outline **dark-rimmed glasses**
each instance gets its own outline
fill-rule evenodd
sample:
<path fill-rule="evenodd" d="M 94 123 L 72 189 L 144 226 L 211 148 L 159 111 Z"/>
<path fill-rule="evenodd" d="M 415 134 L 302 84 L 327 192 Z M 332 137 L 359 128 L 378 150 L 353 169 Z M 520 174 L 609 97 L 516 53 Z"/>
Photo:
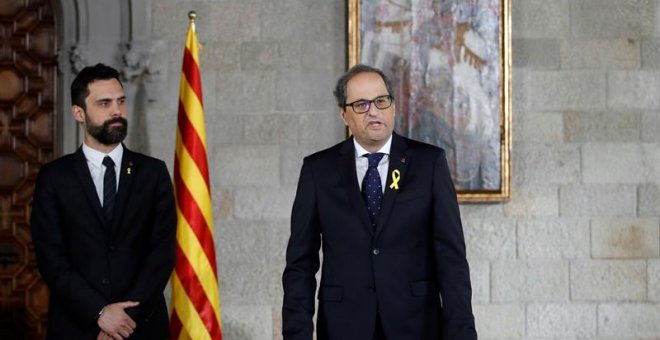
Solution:
<path fill-rule="evenodd" d="M 392 98 L 389 94 L 377 97 L 372 100 L 368 100 L 362 99 L 343 105 L 346 107 L 351 106 L 354 112 L 358 114 L 362 114 L 368 112 L 370 108 L 372 103 L 379 109 L 383 110 L 389 108 L 392 103 Z"/>

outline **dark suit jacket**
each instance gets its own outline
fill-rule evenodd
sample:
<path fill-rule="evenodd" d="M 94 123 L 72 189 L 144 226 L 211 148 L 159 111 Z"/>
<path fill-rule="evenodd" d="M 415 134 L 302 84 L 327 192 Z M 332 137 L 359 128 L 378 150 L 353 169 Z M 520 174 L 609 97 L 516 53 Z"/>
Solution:
<path fill-rule="evenodd" d="M 477 339 L 471 307 L 471 287 L 463 234 L 455 191 L 449 172 L 444 151 L 439 148 L 394 135 L 391 148 L 387 182 L 377 229 L 372 230 L 358 184 L 355 163 L 355 150 L 352 138 L 304 159 L 291 218 L 291 232 L 286 255 L 286 266 L 283 276 L 284 297 L 283 306 L 283 334 L 285 340 L 312 340 L 316 285 L 315 274 L 320 266 L 319 249 L 323 250 L 323 262 L 318 300 L 317 338 L 321 340 L 372 339 L 377 312 L 381 318 L 387 340 L 428 340 L 432 339 L 467 340 Z M 390 187 L 394 169 L 400 172 L 398 190 Z"/>
<path fill-rule="evenodd" d="M 124 149 L 114 215 L 112 223 L 106 222 L 82 149 L 45 165 L 40 169 L 35 190 L 31 220 L 31 229 L 39 270 L 51 292 L 49 310 L 47 335 L 49 339 L 95 339 L 100 329 L 96 323 L 97 314 L 107 304 L 128 300 L 139 301 L 140 306 L 126 310 L 138 325 L 131 339 L 165 339 L 169 334 L 167 310 L 163 292 L 175 263 L 175 245 L 176 215 L 172 185 L 165 165 L 162 161 Z"/>

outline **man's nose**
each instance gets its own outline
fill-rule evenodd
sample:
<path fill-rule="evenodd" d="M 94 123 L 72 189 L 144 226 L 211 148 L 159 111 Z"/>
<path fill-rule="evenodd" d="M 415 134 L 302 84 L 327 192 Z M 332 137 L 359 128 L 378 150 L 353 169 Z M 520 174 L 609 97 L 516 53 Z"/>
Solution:
<path fill-rule="evenodd" d="M 375 105 L 373 102 L 371 103 L 370 104 L 368 110 L 367 109 L 366 114 L 370 116 L 374 116 L 378 114 L 380 111 Z"/>
<path fill-rule="evenodd" d="M 123 112 L 122 111 L 121 106 L 118 102 L 114 101 L 112 105 L 112 109 L 111 113 L 112 117 L 117 117 L 122 116 Z"/>

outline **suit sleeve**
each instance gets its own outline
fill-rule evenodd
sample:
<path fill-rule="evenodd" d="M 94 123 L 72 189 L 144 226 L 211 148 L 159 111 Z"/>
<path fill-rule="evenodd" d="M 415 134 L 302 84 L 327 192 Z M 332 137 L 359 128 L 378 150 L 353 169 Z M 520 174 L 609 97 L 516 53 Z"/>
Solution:
<path fill-rule="evenodd" d="M 36 255 L 39 270 L 53 297 L 59 299 L 72 316 L 76 317 L 81 325 L 95 325 L 96 318 L 101 309 L 108 303 L 104 296 L 93 288 L 74 268 L 69 261 L 62 223 L 62 219 L 59 212 L 57 199 L 53 185 L 56 179 L 46 166 L 38 173 L 33 201 L 31 220 L 31 233 Z"/>
<path fill-rule="evenodd" d="M 313 317 L 315 309 L 315 302 L 316 280 L 315 275 L 319 268 L 319 252 L 321 241 L 320 229 L 317 205 L 316 191 L 312 171 L 309 164 L 306 160 L 303 165 L 293 206 L 291 220 L 291 233 L 286 252 L 286 265 L 283 275 L 284 298 L 282 310 L 283 324 L 282 329 L 284 340 L 311 340 L 313 335 Z"/>
<path fill-rule="evenodd" d="M 125 299 L 131 301 L 148 302 L 155 298 L 160 297 L 169 279 L 175 264 L 176 254 L 175 250 L 176 244 L 176 227 L 177 221 L 175 204 L 171 180 L 165 164 L 161 160 L 158 167 L 158 180 L 154 199 L 155 209 L 155 215 L 148 242 L 148 252 L 143 260 L 140 272 Z M 143 310 L 144 304 L 126 311 L 130 316 L 141 319 L 147 311 Z"/>
<path fill-rule="evenodd" d="M 449 171 L 444 151 L 437 156 L 434 167 L 433 190 L 433 242 L 436 267 L 436 279 L 439 285 L 443 305 L 442 319 L 443 339 L 472 340 L 477 339 L 471 305 L 471 286 L 463 232 L 455 189 Z"/>

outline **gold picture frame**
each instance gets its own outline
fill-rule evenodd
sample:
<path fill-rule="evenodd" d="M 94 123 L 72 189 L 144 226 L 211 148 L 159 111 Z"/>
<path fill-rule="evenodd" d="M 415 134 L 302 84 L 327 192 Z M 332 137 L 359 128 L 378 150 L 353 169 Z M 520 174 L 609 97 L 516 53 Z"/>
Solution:
<path fill-rule="evenodd" d="M 361 63 L 380 68 L 392 79 L 395 90 L 394 96 L 397 106 L 395 131 L 401 135 L 440 146 L 446 150 L 449 165 L 460 202 L 495 202 L 508 200 L 510 196 L 511 104 L 510 73 L 511 66 L 510 5 L 509 0 L 438 0 L 432 1 L 410 0 L 347 0 L 348 67 Z"/>

